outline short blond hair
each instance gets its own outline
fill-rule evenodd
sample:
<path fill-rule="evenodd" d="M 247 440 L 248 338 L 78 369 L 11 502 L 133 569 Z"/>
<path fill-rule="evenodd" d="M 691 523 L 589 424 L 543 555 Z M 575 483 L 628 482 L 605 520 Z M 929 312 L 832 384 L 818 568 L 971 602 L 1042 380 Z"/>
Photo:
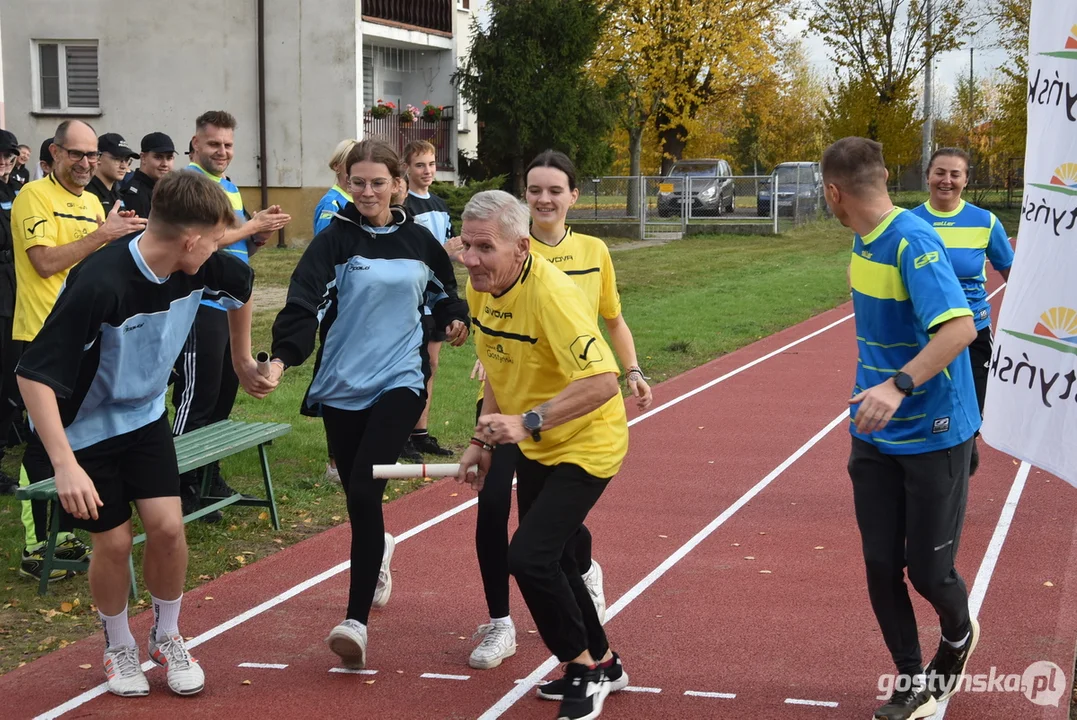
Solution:
<path fill-rule="evenodd" d="M 352 139 L 345 139 L 338 143 L 329 161 L 328 166 L 332 171 L 337 172 L 346 159 L 350 151 L 356 144 L 358 140 Z"/>

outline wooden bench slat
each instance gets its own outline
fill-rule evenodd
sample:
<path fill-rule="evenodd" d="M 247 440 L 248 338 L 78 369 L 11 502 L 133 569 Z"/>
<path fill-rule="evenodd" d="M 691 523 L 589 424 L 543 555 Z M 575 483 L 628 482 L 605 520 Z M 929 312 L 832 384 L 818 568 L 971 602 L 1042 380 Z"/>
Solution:
<path fill-rule="evenodd" d="M 290 424 L 267 422 L 246 423 L 226 420 L 188 433 L 175 438 L 178 466 L 179 472 L 184 473 L 245 450 L 271 441 L 289 433 L 291 429 Z M 16 495 L 19 500 L 50 500 L 56 497 L 55 479 L 49 479 L 41 482 L 18 488 Z"/>

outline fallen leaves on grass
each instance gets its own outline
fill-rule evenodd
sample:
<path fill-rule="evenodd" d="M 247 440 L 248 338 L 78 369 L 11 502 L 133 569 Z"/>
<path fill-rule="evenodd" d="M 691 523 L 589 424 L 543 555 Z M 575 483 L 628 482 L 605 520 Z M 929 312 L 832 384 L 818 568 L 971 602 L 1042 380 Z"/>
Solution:
<path fill-rule="evenodd" d="M 74 605 L 70 602 L 62 602 L 60 606 L 60 611 L 64 613 L 69 613 L 74 609 Z"/>

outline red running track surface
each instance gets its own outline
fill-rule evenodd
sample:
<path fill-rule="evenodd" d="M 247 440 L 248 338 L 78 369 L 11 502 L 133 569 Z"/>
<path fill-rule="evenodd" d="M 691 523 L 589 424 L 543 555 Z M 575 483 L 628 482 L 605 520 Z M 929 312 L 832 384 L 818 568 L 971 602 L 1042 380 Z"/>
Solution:
<path fill-rule="evenodd" d="M 633 690 L 610 697 L 603 716 L 623 718 L 868 718 L 877 704 L 879 676 L 892 670 L 868 602 L 845 462 L 849 443 L 844 414 L 857 356 L 846 305 L 657 386 L 659 405 L 722 377 L 719 382 L 635 422 L 627 462 L 588 520 L 605 573 L 611 643 L 623 656 Z M 551 662 L 517 593 L 512 596 L 519 648 L 516 656 L 490 672 L 467 667 L 474 627 L 487 620 L 473 544 L 474 511 L 470 490 L 444 480 L 385 506 L 387 527 L 398 536 L 392 602 L 371 616 L 368 664 L 374 675 L 334 673 L 335 657 L 322 642 L 346 605 L 348 529 L 341 526 L 186 593 L 182 625 L 207 673 L 207 689 L 194 699 L 171 696 L 159 669 L 148 673 L 153 691 L 148 698 L 123 699 L 100 693 L 101 634 L 69 646 L 0 678 L 0 691 L 14 717 L 141 717 L 148 713 L 230 718 L 350 716 L 386 718 L 552 718 L 557 705 L 537 700 L 514 681 L 541 678 Z M 1077 492 L 1054 477 L 1032 469 L 1021 492 L 1018 464 L 981 444 L 982 468 L 972 481 L 959 564 L 978 608 L 983 634 L 969 673 L 1021 674 L 1032 662 L 1048 660 L 1062 668 L 1060 707 L 1034 705 L 1020 692 L 961 692 L 944 712 L 947 718 L 1066 718 L 1077 625 L 1075 564 Z M 932 608 L 915 598 L 925 656 L 929 660 L 939 635 Z M 152 619 L 144 612 L 132 621 L 136 637 L 145 637 Z M 1012 522 L 1005 534 L 998 528 L 1009 496 Z M 242 663 L 286 665 L 282 668 L 240 667 Z"/>

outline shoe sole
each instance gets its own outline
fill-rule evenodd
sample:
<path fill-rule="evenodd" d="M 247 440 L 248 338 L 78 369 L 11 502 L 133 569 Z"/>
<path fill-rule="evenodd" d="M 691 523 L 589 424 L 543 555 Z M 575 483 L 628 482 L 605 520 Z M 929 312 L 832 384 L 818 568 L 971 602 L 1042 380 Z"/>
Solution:
<path fill-rule="evenodd" d="M 476 662 L 470 657 L 468 663 L 469 667 L 481 670 L 486 670 L 495 668 L 501 665 L 504 660 L 515 655 L 518 646 L 514 645 L 504 655 L 487 662 Z"/>
<path fill-rule="evenodd" d="M 960 687 L 960 677 L 964 672 L 968 662 L 977 646 L 980 634 L 980 628 L 979 624 L 975 619 L 971 619 L 970 647 L 966 658 L 965 663 L 962 667 L 957 680 L 952 688 L 937 699 L 938 702 L 944 702 L 954 695 Z"/>
<path fill-rule="evenodd" d="M 385 556 L 383 563 L 386 568 L 386 581 L 383 592 L 380 597 L 376 589 L 375 598 L 372 603 L 372 607 L 377 608 L 384 608 L 387 604 L 390 598 L 392 590 L 391 562 L 395 549 L 395 539 L 390 535 L 386 537 L 386 545 Z"/>
<path fill-rule="evenodd" d="M 610 691 L 607 683 L 601 683 L 599 688 L 595 695 L 593 700 L 594 706 L 591 712 L 586 715 L 573 719 L 568 718 L 567 716 L 559 715 L 557 720 L 593 720 L 599 717 L 603 708 L 604 701 L 608 695 Z"/>
<path fill-rule="evenodd" d="M 67 570 L 69 571 L 63 571 L 64 575 L 51 575 L 47 582 L 51 583 L 62 580 L 68 579 L 76 574 L 74 571 Z M 19 573 L 20 575 L 34 580 L 40 582 L 41 576 L 24 570 L 20 568 Z M 53 572 L 58 572 L 54 570 Z"/>
<path fill-rule="evenodd" d="M 350 636 L 330 634 L 326 641 L 331 651 L 339 656 L 344 667 L 350 669 L 364 669 L 366 664 L 366 650 Z"/>
<path fill-rule="evenodd" d="M 121 697 L 141 697 L 149 695 L 150 691 L 149 687 L 147 687 L 143 690 L 124 692 L 108 687 L 108 691 L 112 694 Z"/>
<path fill-rule="evenodd" d="M 628 676 L 626 672 L 622 671 L 622 676 L 615 681 L 608 681 L 605 683 L 608 687 L 608 694 L 618 692 L 623 690 L 628 686 L 629 682 Z M 537 691 L 537 697 L 544 700 L 557 701 L 563 700 L 563 695 L 544 694 L 540 687 Z"/>

